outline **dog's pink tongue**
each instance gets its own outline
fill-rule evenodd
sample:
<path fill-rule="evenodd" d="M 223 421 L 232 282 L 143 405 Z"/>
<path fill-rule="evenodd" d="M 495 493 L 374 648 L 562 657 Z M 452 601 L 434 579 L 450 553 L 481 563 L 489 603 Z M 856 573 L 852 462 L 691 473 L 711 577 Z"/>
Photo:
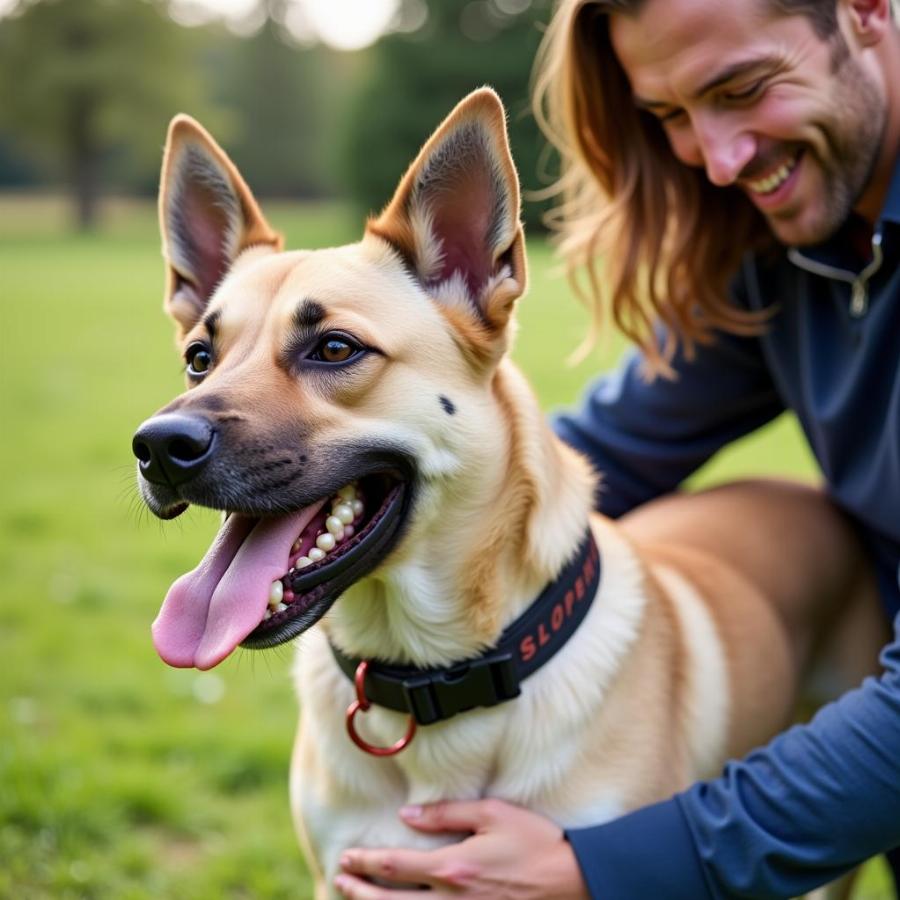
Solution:
<path fill-rule="evenodd" d="M 271 583 L 285 574 L 292 544 L 318 510 L 320 503 L 296 513 L 278 518 L 257 520 L 232 514 L 223 525 L 210 548 L 196 569 L 180 577 L 170 589 L 152 629 L 154 644 L 163 660 L 173 666 L 209 669 L 221 662 L 261 621 L 266 610 Z"/>

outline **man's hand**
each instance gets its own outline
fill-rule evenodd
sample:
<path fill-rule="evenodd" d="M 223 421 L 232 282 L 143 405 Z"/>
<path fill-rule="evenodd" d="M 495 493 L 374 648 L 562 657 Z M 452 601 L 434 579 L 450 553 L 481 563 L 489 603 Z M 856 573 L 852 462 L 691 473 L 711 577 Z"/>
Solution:
<path fill-rule="evenodd" d="M 407 807 L 400 811 L 401 817 L 409 826 L 428 832 L 471 833 L 464 841 L 431 851 L 350 849 L 341 856 L 341 871 L 334 883 L 343 896 L 352 900 L 406 900 L 410 891 L 383 888 L 364 880 L 365 876 L 396 883 L 419 884 L 430 888 L 429 895 L 436 900 L 444 898 L 483 898 L 493 900 L 585 900 L 588 896 L 574 855 L 560 828 L 539 815 L 497 800 L 440 803 L 422 807 Z"/>

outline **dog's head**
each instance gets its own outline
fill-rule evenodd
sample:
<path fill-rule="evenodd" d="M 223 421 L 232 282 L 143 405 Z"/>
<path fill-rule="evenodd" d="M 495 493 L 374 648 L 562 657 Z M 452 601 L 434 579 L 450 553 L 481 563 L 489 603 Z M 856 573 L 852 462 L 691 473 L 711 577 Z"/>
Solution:
<path fill-rule="evenodd" d="M 193 503 L 229 514 L 201 565 L 174 583 L 154 627 L 154 641 L 165 661 L 177 666 L 213 667 L 239 644 L 259 648 L 287 641 L 317 621 L 346 587 L 387 562 L 423 518 L 437 515 L 433 496 L 466 466 L 503 467 L 502 448 L 491 434 L 489 386 L 510 339 L 512 308 L 526 281 L 517 179 L 508 149 L 503 107 L 494 93 L 483 88 L 462 101 L 424 146 L 382 214 L 368 222 L 361 242 L 340 248 L 286 252 L 233 164 L 200 125 L 181 115 L 170 126 L 163 167 L 160 212 L 168 280 L 164 307 L 175 321 L 189 389 L 137 429 L 133 443 L 142 498 L 157 516 L 172 519 Z"/>

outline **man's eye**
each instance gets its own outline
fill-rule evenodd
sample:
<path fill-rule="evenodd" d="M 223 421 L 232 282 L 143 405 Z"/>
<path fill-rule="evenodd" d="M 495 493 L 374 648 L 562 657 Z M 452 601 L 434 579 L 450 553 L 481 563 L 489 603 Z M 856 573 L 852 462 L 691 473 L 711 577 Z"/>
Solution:
<path fill-rule="evenodd" d="M 186 367 L 188 375 L 194 377 L 201 378 L 207 373 L 210 368 L 212 363 L 212 359 L 210 351 L 208 347 L 201 343 L 196 343 L 188 347 L 185 353 Z"/>
<path fill-rule="evenodd" d="M 663 124 L 668 124 L 677 122 L 685 116 L 685 111 L 682 109 L 675 109 L 658 116 L 659 121 Z"/>
<path fill-rule="evenodd" d="M 728 91 L 725 95 L 728 100 L 737 101 L 749 100 L 756 96 L 760 91 L 764 82 L 759 80 L 743 88 L 735 90 Z"/>
<path fill-rule="evenodd" d="M 343 335 L 326 335 L 319 343 L 311 355 L 311 359 L 328 363 L 341 363 L 346 362 L 362 352 L 362 347 Z"/>

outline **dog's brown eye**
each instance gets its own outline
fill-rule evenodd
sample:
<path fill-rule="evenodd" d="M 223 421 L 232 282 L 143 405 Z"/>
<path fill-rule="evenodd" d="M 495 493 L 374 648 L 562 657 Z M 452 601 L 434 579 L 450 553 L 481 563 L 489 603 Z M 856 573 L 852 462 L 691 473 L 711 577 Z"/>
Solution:
<path fill-rule="evenodd" d="M 322 341 L 317 348 L 313 357 L 325 362 L 332 363 L 337 363 L 346 362 L 358 352 L 360 348 L 344 339 L 333 336 Z"/>
<path fill-rule="evenodd" d="M 206 374 L 211 365 L 211 355 L 208 349 L 202 344 L 196 344 L 189 347 L 185 354 L 188 375 L 197 377 L 201 377 Z"/>
<path fill-rule="evenodd" d="M 342 362 L 348 359 L 355 349 L 345 342 L 338 340 L 330 340 L 323 345 L 321 351 L 323 360 L 330 362 Z"/>

